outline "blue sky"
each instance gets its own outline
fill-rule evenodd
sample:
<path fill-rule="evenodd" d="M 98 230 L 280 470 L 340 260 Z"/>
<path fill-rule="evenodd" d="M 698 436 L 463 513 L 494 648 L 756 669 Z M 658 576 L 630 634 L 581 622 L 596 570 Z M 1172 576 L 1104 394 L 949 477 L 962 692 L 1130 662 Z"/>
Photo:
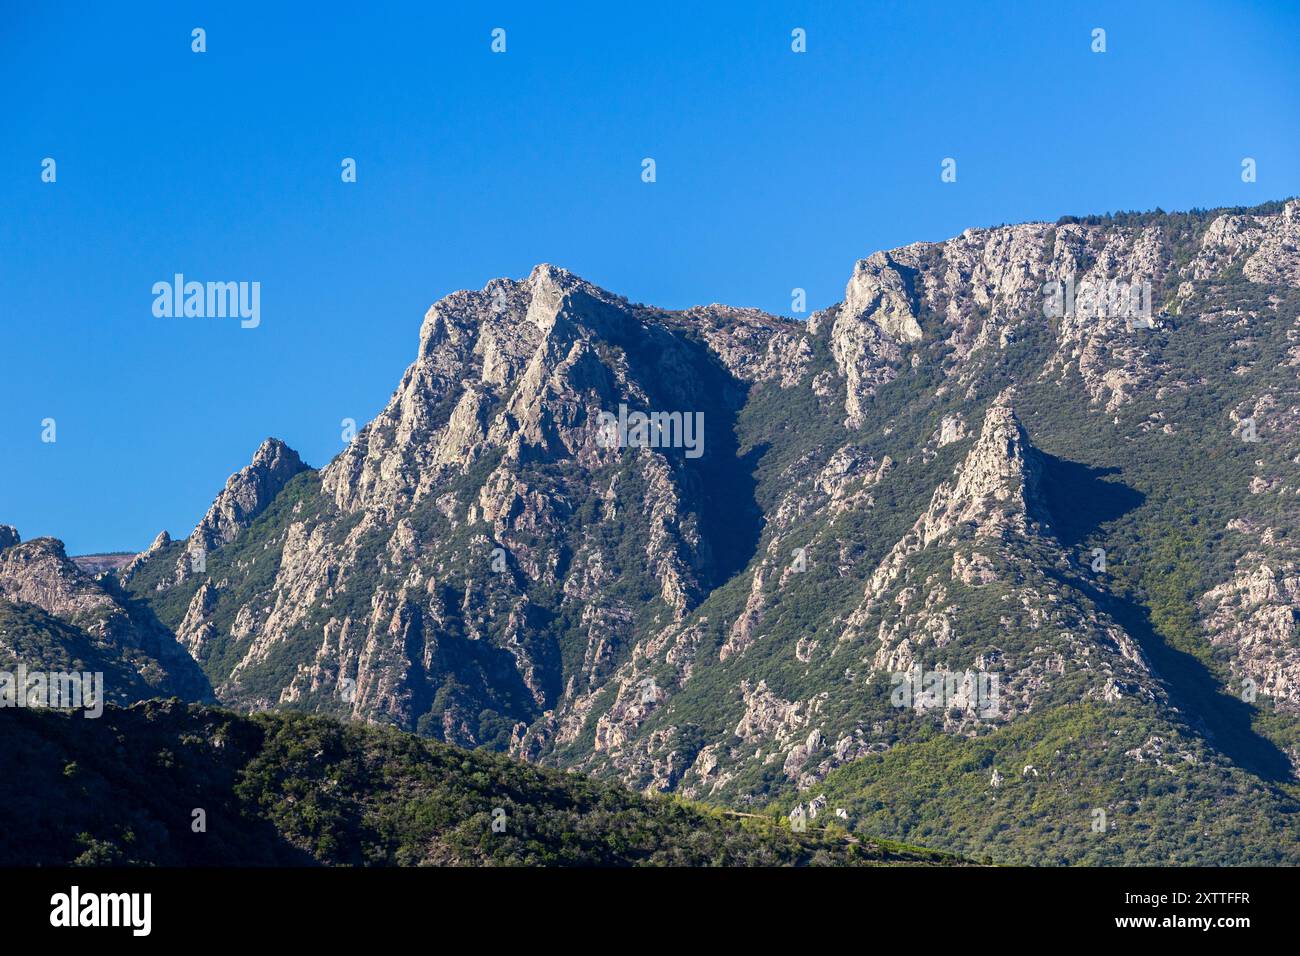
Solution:
<path fill-rule="evenodd" d="M 1295 4 L 1181 3 L 590 4 L 538 11 L 535 4 L 326 4 L 321 12 L 291 13 L 264 2 L 104 4 L 32 4 L 6 11 L 0 30 L 0 516 L 27 537 L 57 535 L 75 553 L 143 548 L 161 528 L 185 536 L 225 481 L 269 434 L 281 437 L 318 467 L 340 450 L 340 419 L 369 420 L 384 404 L 414 354 L 422 314 L 440 296 L 552 261 L 631 299 L 673 308 L 718 301 L 788 314 L 792 287 L 806 288 L 810 310 L 839 301 L 855 260 L 875 250 L 986 225 L 1112 210 L 1251 204 L 1300 193 L 1300 15 Z M 247 331 L 230 319 L 155 319 L 151 286 L 180 272 L 193 279 L 261 282 L 261 326 Z M 358 182 L 340 182 L 342 157 L 357 159 Z M 942 158 L 958 160 L 957 183 L 939 181 Z M 1090 52 L 1092 28 L 1107 30 L 1107 53 Z M 1257 159 L 1258 182 L 1241 182 L 1240 161 Z M 192 28 L 207 29 L 207 53 L 191 52 Z M 656 159 L 657 183 L 641 182 L 642 158 Z M 790 51 L 793 28 L 807 30 L 807 53 Z M 506 54 L 489 50 L 494 27 L 506 29 Z M 57 182 L 41 182 L 43 158 L 57 160 Z M 41 442 L 42 419 L 56 419 L 57 442 Z"/>

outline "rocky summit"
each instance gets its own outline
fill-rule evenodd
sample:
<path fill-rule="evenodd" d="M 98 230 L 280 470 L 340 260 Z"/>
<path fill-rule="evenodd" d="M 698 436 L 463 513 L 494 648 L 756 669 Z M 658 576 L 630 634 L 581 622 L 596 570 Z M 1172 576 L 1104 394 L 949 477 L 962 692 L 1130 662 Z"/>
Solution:
<path fill-rule="evenodd" d="M 90 577 L 48 539 L 25 543 L 0 527 L 0 648 L 110 658 L 129 699 L 173 695 L 245 711 L 302 710 L 374 724 L 747 812 L 774 807 L 801 820 L 831 813 L 846 828 L 1000 863 L 1300 863 L 1300 231 L 1300 200 L 1246 209 L 1118 214 L 989 228 L 867 255 L 850 270 L 843 301 L 801 321 L 718 304 L 676 311 L 633 303 L 552 265 L 441 298 L 423 317 L 415 356 L 385 408 L 323 469 L 309 469 L 285 443 L 269 438 L 222 490 L 187 540 L 161 535 L 127 566 Z M 681 439 L 701 421 L 699 455 Z"/>

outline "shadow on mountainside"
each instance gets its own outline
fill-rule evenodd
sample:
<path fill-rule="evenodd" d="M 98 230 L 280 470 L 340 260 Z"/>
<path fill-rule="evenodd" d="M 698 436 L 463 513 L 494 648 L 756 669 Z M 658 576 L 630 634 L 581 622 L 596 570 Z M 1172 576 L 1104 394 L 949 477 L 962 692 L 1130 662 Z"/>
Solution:
<path fill-rule="evenodd" d="M 1235 764 L 1266 781 L 1281 782 L 1291 778 L 1289 759 L 1273 742 L 1255 732 L 1252 726 L 1252 706 L 1234 696 L 1224 693 L 1221 683 L 1207 667 L 1195 656 L 1170 646 L 1151 624 L 1149 610 L 1134 600 L 1097 589 L 1086 582 L 1075 581 L 1074 585 L 1084 591 L 1140 644 L 1158 678 L 1165 686 L 1174 705 L 1179 708 L 1192 728 L 1206 738 L 1208 743 Z"/>
<path fill-rule="evenodd" d="M 1098 588 L 1085 577 L 1070 577 L 1049 571 L 1062 584 L 1083 591 L 1138 642 L 1170 696 L 1193 729 L 1232 762 L 1265 780 L 1275 782 L 1290 779 L 1290 761 L 1273 742 L 1253 731 L 1251 706 L 1224 691 L 1221 682 L 1196 656 L 1170 646 L 1152 624 L 1149 609 L 1135 599 Z M 1039 492 L 1051 514 L 1053 532 L 1064 547 L 1071 550 L 1106 523 L 1117 519 L 1145 502 L 1145 495 L 1117 480 L 1102 480 L 1121 471 L 1117 468 L 1096 468 L 1041 453 L 1045 464 Z"/>
<path fill-rule="evenodd" d="M 699 403 L 704 414 L 704 453 L 697 459 L 685 459 L 685 471 L 693 476 L 697 498 L 694 505 L 711 558 L 705 583 L 707 590 L 711 591 L 724 584 L 748 565 L 756 553 L 764 524 L 763 514 L 757 499 L 757 466 L 769 447 L 765 444 L 756 446 L 741 455 L 737 427 L 738 416 L 748 393 L 748 387 L 734 378 L 715 358 L 698 362 L 704 385 Z"/>
<path fill-rule="evenodd" d="M 160 689 L 166 695 L 175 695 L 188 702 L 214 704 L 217 699 L 210 681 L 200 665 L 185 647 L 181 645 L 172 629 L 163 624 L 146 600 L 132 596 L 119 585 L 115 577 L 109 576 L 104 581 L 105 590 L 123 607 L 136 629 L 144 636 L 146 643 L 143 649 L 161 663 L 167 672 L 166 684 Z"/>
<path fill-rule="evenodd" d="M 669 313 L 641 307 L 634 312 L 639 321 L 633 321 L 618 311 L 587 299 L 582 306 L 582 320 L 608 344 L 624 351 L 630 377 L 644 388 L 650 411 L 682 412 L 684 417 L 702 413 L 704 443 L 698 458 L 687 456 L 685 447 L 665 450 L 679 478 L 684 478 L 685 505 L 697 518 L 703 546 L 699 550 L 702 561 L 701 580 L 706 596 L 747 566 L 756 553 L 763 526 L 763 514 L 757 498 L 756 466 L 765 449 L 756 448 L 740 456 L 737 424 L 752 387 L 720 360 L 693 324 Z"/>
<path fill-rule="evenodd" d="M 1098 468 L 1060 458 L 1038 450 L 1044 465 L 1038 490 L 1050 514 L 1052 529 L 1057 539 L 1068 549 L 1073 549 L 1105 523 L 1115 520 L 1145 503 L 1145 495 L 1120 481 L 1108 481 L 1103 479 L 1120 473 L 1119 467 Z"/>

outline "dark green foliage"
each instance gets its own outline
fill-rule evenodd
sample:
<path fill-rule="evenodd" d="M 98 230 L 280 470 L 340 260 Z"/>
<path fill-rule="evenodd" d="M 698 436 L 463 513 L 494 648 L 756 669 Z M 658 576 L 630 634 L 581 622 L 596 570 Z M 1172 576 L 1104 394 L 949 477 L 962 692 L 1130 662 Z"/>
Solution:
<path fill-rule="evenodd" d="M 248 717 L 168 700 L 109 710 L 99 721 L 49 712 L 0 711 L 10 773 L 0 776 L 0 865 L 635 865 L 777 865 L 960 862 L 950 857 L 894 843 L 876 843 L 814 830 L 795 835 L 771 818 L 744 819 L 667 798 L 644 798 L 614 785 L 519 763 L 482 751 L 466 751 L 387 728 L 345 724 L 320 716 L 266 713 Z M 494 809 L 504 810 L 504 832 L 493 832 Z M 206 832 L 193 829 L 198 809 L 205 811 Z"/>
<path fill-rule="evenodd" d="M 897 377 L 868 401 L 863 427 L 845 432 L 842 383 L 819 396 L 810 381 L 834 368 L 828 341 L 835 307 L 812 338 L 809 374 L 793 389 L 762 382 L 744 388 L 704 359 L 678 377 L 658 374 L 669 337 L 696 336 L 684 314 L 641 309 L 654 330 L 643 343 L 612 327 L 601 357 L 630 364 L 658 408 L 705 408 L 710 452 L 701 465 L 674 459 L 672 478 L 694 510 L 683 522 L 716 547 L 696 571 L 705 597 L 689 621 L 701 634 L 693 676 L 635 730 L 640 735 L 668 732 L 674 782 L 710 742 L 729 751 L 744 703 L 739 687 L 764 681 L 780 699 L 806 701 L 824 693 L 819 718 L 840 732 L 867 726 L 885 752 L 834 771 L 825 786 L 867 830 L 1009 862 L 1296 862 L 1296 785 L 1288 780 L 1285 751 L 1300 752 L 1300 722 L 1267 701 L 1241 702 L 1225 649 L 1211 646 L 1198 602 L 1256 544 L 1227 525 L 1245 517 L 1278 530 L 1284 546 L 1300 522 L 1300 498 L 1249 493 L 1258 458 L 1269 474 L 1284 474 L 1297 448 L 1263 421 L 1258 445 L 1237 440 L 1230 416 L 1270 390 L 1295 389 L 1295 367 L 1286 364 L 1300 304 L 1296 288 L 1250 284 L 1239 264 L 1203 282 L 1153 329 L 1122 332 L 1151 373 L 1116 411 L 1088 394 L 1077 372 L 1044 374 L 1059 345 L 1060 321 L 1037 314 L 1001 347 L 957 354 L 945 318 L 928 300 L 917 318 L 925 338 L 902 348 Z M 1168 697 L 1158 705 L 1082 703 L 1083 674 L 1069 670 L 1044 690 L 1024 723 L 978 727 L 971 737 L 944 736 L 938 719 L 890 707 L 887 675 L 871 674 L 862 644 L 803 664 L 792 651 L 801 638 L 834 648 L 869 576 L 966 454 L 990 400 L 1009 385 L 1017 386 L 1015 409 L 1044 466 L 1035 505 L 1043 536 L 1016 555 L 1045 574 L 1044 596 L 1079 620 L 1108 616 L 1133 634 Z M 426 499 L 409 514 L 422 540 L 421 569 L 437 582 L 446 619 L 422 621 L 440 647 L 412 730 L 442 739 L 448 726 L 469 728 L 462 739 L 504 750 L 517 723 L 531 724 L 558 700 L 570 675 L 582 695 L 627 662 L 631 646 L 672 619 L 645 564 L 647 482 L 627 460 L 591 475 L 569 461 L 528 461 L 519 466 L 529 485 L 569 504 L 558 532 L 522 531 L 509 543 L 511 554 L 554 554 L 560 581 L 583 544 L 598 546 L 610 575 L 599 604 L 626 614 L 611 631 L 610 654 L 586 680 L 583 603 L 562 601 L 559 587 L 487 572 L 492 530 L 484 521 L 452 524 Z M 338 517 L 313 473 L 299 476 L 243 537 L 209 558 L 209 577 L 227 582 L 213 618 L 218 631 L 201 662 L 217 684 L 248 648 L 228 636 L 235 609 L 272 581 L 289 523 L 329 526 L 336 544 L 360 519 Z M 757 638 L 743 654 L 719 663 L 718 651 L 747 602 L 750 577 L 775 534 L 761 523 L 793 489 L 807 486 L 847 440 L 865 460 L 895 462 L 888 479 L 871 489 L 871 503 L 835 515 L 813 511 L 782 535 L 782 549 L 807 546 L 808 570 L 777 586 L 769 575 Z M 941 543 L 912 558 L 917 573 L 943 582 L 958 610 L 950 653 L 963 660 L 992 647 L 1017 664 L 1048 654 L 1007 582 L 973 589 L 952 581 L 952 545 Z M 383 564 L 384 534 L 366 538 L 330 601 L 319 603 L 265 663 L 247 672 L 240 692 L 271 695 L 317 647 L 329 618 L 365 619 L 375 589 L 395 590 L 397 576 Z M 1061 220 L 1043 239 L 1047 247 L 1073 222 L 1130 229 L 1159 224 L 1165 253 L 1176 267 L 1190 262 L 1208 225 L 1222 212 L 1277 213 L 1275 202 L 1252 210 L 1124 213 Z M 794 785 L 778 762 L 745 764 L 708 798 L 746 809 L 791 805 Z M 606 776 L 629 773 L 593 747 L 596 719 L 613 704 L 614 688 L 598 695 L 579 736 L 540 759 Z M 177 544 L 130 585 L 172 627 L 181 620 L 200 581 L 157 592 L 184 545 Z M 524 637 L 546 699 L 540 703 L 521 685 L 497 641 L 521 590 L 533 607 Z M 1198 758 L 1171 771 L 1128 756 L 1154 734 Z M 958 412 L 970 427 L 970 437 L 921 455 L 944 416 Z M 472 498 L 499 458 L 490 454 L 446 488 Z M 1120 829 L 1098 842 L 1079 813 L 1107 807 Z M 341 714 L 339 699 L 324 693 L 300 698 L 295 707 Z M 937 245 L 904 280 L 914 288 L 941 264 Z M 1170 309 L 1182 277 L 1171 272 L 1152 299 Z M 615 519 L 601 522 L 605 491 L 616 476 Z M 1101 576 L 1088 568 L 1092 548 L 1105 548 L 1109 569 Z M 1222 318 L 1225 309 L 1258 313 L 1245 327 Z M 1009 779 L 1005 790 L 988 791 L 994 765 Z M 1101 252 L 1096 240 L 1081 252 L 1085 269 Z M 1020 767 L 1038 761 L 1041 776 L 1020 779 Z M 994 553 L 1000 573 L 1015 566 Z"/>
<path fill-rule="evenodd" d="M 1112 865 L 1191 865 L 1212 861 L 1226 865 L 1300 864 L 1300 803 L 1248 774 L 1215 760 L 1204 744 L 1142 709 L 1128 706 L 1072 705 L 1036 715 L 971 741 L 939 734 L 855 762 L 831 773 L 820 789 L 834 806 L 846 806 L 856 827 L 1002 863 Z M 1140 763 L 1127 754 L 1158 736 L 1165 755 L 1159 764 L 1149 755 Z M 1095 827 L 1097 809 L 1105 812 L 1105 830 Z M 989 782 L 996 767 L 1002 779 L 996 787 Z M 785 797 L 777 806 L 786 810 L 796 801 Z"/>
<path fill-rule="evenodd" d="M 16 605 L 0 598 L 0 671 L 14 672 L 20 663 L 25 662 L 29 670 L 87 673 L 103 672 L 106 699 L 124 705 L 158 692 L 132 666 L 132 657 L 125 657 L 95 641 L 82 629 L 53 617 L 34 605 Z M 147 661 L 142 654 L 135 658 L 144 667 Z"/>

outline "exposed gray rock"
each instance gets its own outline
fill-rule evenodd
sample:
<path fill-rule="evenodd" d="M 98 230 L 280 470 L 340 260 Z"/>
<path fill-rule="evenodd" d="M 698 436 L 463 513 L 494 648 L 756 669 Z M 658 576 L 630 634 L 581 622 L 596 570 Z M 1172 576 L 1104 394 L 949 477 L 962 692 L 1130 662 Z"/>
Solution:
<path fill-rule="evenodd" d="M 675 312 L 632 303 L 551 265 L 440 299 L 425 314 L 415 358 L 385 408 L 320 475 L 321 495 L 307 495 L 253 543 L 239 533 L 285 486 L 269 486 L 213 507 L 194 541 L 227 551 L 215 574 L 164 581 L 180 641 L 222 672 L 215 677 L 223 701 L 244 708 L 293 706 L 386 723 L 623 780 L 638 789 L 743 803 L 772 799 L 767 787 L 814 790 L 839 767 L 912 741 L 920 724 L 964 737 L 1059 706 L 1175 713 L 1138 640 L 1117 618 L 1108 580 L 1079 553 L 1093 544 L 1051 476 L 1102 470 L 1114 450 L 1140 448 L 1127 465 L 1203 452 L 1231 459 L 1251 419 L 1261 440 L 1240 483 L 1214 490 L 1252 539 L 1228 538 L 1230 576 L 1201 597 L 1199 625 L 1232 674 L 1289 707 L 1296 699 L 1294 555 L 1285 539 L 1300 488 L 1300 393 L 1265 372 L 1300 368 L 1300 323 L 1289 314 L 1295 203 L 1280 214 L 1220 217 L 1180 232 L 1182 220 L 1141 216 L 968 230 L 948 240 L 875 253 L 856 264 L 844 300 L 802 323 L 717 304 Z M 707 412 L 708 447 L 698 463 L 667 447 L 615 448 L 600 442 L 599 415 L 618 407 Z M 886 704 L 893 676 L 916 671 L 951 677 L 941 700 Z M 1227 331 L 1225 375 L 1181 368 L 1203 329 Z M 1114 292 L 1148 280 L 1158 292 L 1150 326 L 1135 326 Z M 1222 445 L 1197 444 L 1207 426 L 1190 396 L 1213 396 Z M 1157 503 L 1162 482 L 1116 474 L 1103 492 L 1122 499 L 1128 480 Z M 984 713 L 978 689 L 983 679 L 997 678 L 997 712 Z M 1047 307 L 1056 286 L 1075 292 L 1059 315 Z M 1224 276 L 1256 284 L 1216 298 Z M 1268 540 L 1259 516 L 1278 515 Z M 1122 748 L 1107 757 L 1133 769 Z M 1055 770 L 1033 754 L 1045 781 Z M 1004 786 L 1032 786 L 1033 772 Z"/>
<path fill-rule="evenodd" d="M 295 452 L 278 439 L 268 438 L 258 448 L 250 464 L 231 476 L 191 536 L 191 542 L 201 542 L 209 552 L 230 543 L 263 511 L 293 477 L 308 468 Z"/>
<path fill-rule="evenodd" d="M 119 579 L 124 583 L 128 582 L 140 568 L 172 543 L 170 534 L 164 529 L 156 537 L 148 548 L 131 559 L 119 572 Z"/>
<path fill-rule="evenodd" d="M 38 538 L 0 550 L 0 602 L 31 605 L 85 637 L 88 647 L 73 653 L 95 655 L 103 666 L 130 671 L 132 680 L 162 696 L 176 695 L 194 701 L 211 700 L 211 691 L 200 670 L 169 633 L 150 617 L 138 615 L 105 586 L 105 582 L 92 577 L 69 558 L 61 541 L 53 538 Z M 54 652 L 65 645 L 65 632 L 18 634 L 30 645 Z M 24 661 L 33 669 L 50 665 L 38 658 Z M 109 688 L 112 698 L 118 699 L 124 688 Z M 76 660 L 58 662 L 80 666 Z"/>

